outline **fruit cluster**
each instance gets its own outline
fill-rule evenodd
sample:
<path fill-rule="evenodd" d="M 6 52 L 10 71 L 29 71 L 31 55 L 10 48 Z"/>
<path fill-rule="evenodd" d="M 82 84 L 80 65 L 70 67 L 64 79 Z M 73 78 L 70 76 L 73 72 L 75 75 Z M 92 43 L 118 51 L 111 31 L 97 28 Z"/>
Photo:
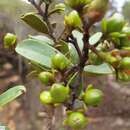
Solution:
<path fill-rule="evenodd" d="M 105 59 L 105 61 L 111 64 L 117 72 L 117 77 L 119 80 L 126 81 L 130 81 L 130 76 L 129 72 L 130 68 L 130 38 L 129 40 L 130 34 L 130 29 L 126 22 L 124 18 L 121 14 L 116 13 L 108 19 L 106 20 L 107 19 L 102 20 L 102 31 L 104 32 L 104 36 L 106 36 L 106 39 L 110 39 L 108 40 L 109 44 L 109 49 L 110 48 L 113 46 L 115 47 L 111 50 L 108 50 L 107 48 L 107 53 L 105 50 L 102 54 L 104 55 L 102 55 Z M 111 43 L 113 44 L 110 45 L 110 43 Z"/>
<path fill-rule="evenodd" d="M 82 92 L 82 95 L 80 96 L 76 99 L 77 101 L 82 103 L 82 108 L 76 108 L 76 110 L 73 106 L 71 110 L 68 110 L 67 105 L 70 100 L 71 100 L 73 91 L 69 85 L 65 85 L 64 82 L 60 81 L 56 81 L 58 80 L 56 79 L 58 71 L 62 73 L 69 65 L 66 60 L 64 56 L 61 54 L 56 54 L 56 55 L 52 57 L 52 68 L 55 69 L 56 72 L 55 73 L 49 72 L 42 72 L 39 74 L 39 78 L 41 82 L 45 85 L 49 85 L 51 86 L 49 90 L 42 91 L 40 95 L 40 100 L 42 104 L 47 105 L 52 105 L 56 106 L 61 104 L 65 106 L 66 107 L 66 111 L 69 111 L 67 115 L 67 117 L 63 124 L 65 124 L 75 129 L 80 129 L 86 127 L 88 120 L 86 116 L 85 115 L 86 106 L 91 106 L 95 107 L 99 105 L 101 102 L 103 97 L 103 93 L 101 90 L 97 89 L 96 89 L 91 85 L 88 86 L 85 92 Z M 75 105 L 75 103 L 71 105 Z"/>

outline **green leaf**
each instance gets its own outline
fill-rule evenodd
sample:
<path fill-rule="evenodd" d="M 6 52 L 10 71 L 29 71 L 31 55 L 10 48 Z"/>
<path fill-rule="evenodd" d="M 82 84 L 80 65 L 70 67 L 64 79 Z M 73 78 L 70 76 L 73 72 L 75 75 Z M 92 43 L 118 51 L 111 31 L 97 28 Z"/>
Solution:
<path fill-rule="evenodd" d="M 114 72 L 113 68 L 106 63 L 104 63 L 100 65 L 89 65 L 85 66 L 84 71 L 89 73 L 100 74 L 112 74 Z"/>
<path fill-rule="evenodd" d="M 75 38 L 77 39 L 78 45 L 81 51 L 83 48 L 83 34 L 80 32 L 76 30 L 75 29 L 72 33 Z"/>
<path fill-rule="evenodd" d="M 50 45 L 54 45 L 54 41 L 50 38 L 46 37 L 48 36 L 42 35 L 37 35 L 35 36 L 29 35 L 29 38 L 40 41 L 46 43 Z"/>
<path fill-rule="evenodd" d="M 21 19 L 29 25 L 34 29 L 40 32 L 44 33 L 48 33 L 48 28 L 46 22 L 44 22 L 43 19 L 42 21 L 40 17 L 38 17 L 38 15 L 36 13 L 32 12 L 28 13 L 26 13 L 26 14 L 21 16 Z"/>
<path fill-rule="evenodd" d="M 66 8 L 65 4 L 61 3 L 59 3 L 55 5 L 54 9 L 52 9 L 49 13 L 49 15 L 56 13 L 59 13 L 60 14 L 64 12 L 65 10 L 65 6 Z"/>
<path fill-rule="evenodd" d="M 2 94 L 0 96 L 0 107 L 4 106 L 5 105 L 15 99 L 19 96 L 25 92 L 26 92 L 26 88 L 24 86 L 20 85 L 18 86 L 14 86 L 16 87 L 11 88 Z"/>
<path fill-rule="evenodd" d="M 51 61 L 52 55 L 53 57 L 56 53 L 60 53 L 60 52 L 51 46 L 47 44 L 45 43 L 47 42 L 44 42 L 32 39 L 27 39 L 18 44 L 16 48 L 16 52 L 28 59 L 41 65 L 48 68 L 51 68 Z"/>
<path fill-rule="evenodd" d="M 59 51 L 60 49 L 60 53 L 61 51 L 64 55 L 69 56 L 69 50 L 68 43 L 62 40 L 61 39 L 57 47 L 56 47 Z"/>
<path fill-rule="evenodd" d="M 96 33 L 89 38 L 89 43 L 90 45 L 94 45 L 99 42 L 103 35 L 103 33 L 102 32 L 98 32 Z"/>
<path fill-rule="evenodd" d="M 70 59 L 73 64 L 77 64 L 79 61 L 79 57 L 77 52 L 74 46 L 70 43 L 69 42 L 69 47 Z"/>

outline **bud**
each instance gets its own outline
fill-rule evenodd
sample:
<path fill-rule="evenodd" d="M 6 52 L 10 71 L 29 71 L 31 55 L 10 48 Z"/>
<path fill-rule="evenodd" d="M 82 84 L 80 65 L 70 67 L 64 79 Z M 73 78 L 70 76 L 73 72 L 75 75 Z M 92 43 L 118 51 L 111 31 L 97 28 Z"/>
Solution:
<path fill-rule="evenodd" d="M 80 7 L 82 7 L 90 2 L 92 0 L 65 0 L 66 5 L 70 6 L 72 8 L 76 9 Z"/>
<path fill-rule="evenodd" d="M 64 22 L 66 26 L 69 26 L 73 28 L 81 28 L 82 24 L 81 19 L 77 11 L 74 10 L 71 12 L 66 16 L 65 17 Z"/>
<path fill-rule="evenodd" d="M 114 15 L 107 20 L 107 33 L 116 32 L 120 32 L 123 28 L 125 24 L 125 22 L 124 18 L 121 14 L 117 13 L 114 14 Z"/>
<path fill-rule="evenodd" d="M 16 43 L 16 35 L 15 35 L 11 33 L 7 33 L 4 37 L 4 47 L 7 48 L 8 48 L 12 46 Z"/>
<path fill-rule="evenodd" d="M 42 72 L 39 74 L 39 78 L 42 83 L 46 85 L 50 83 L 49 82 L 51 83 L 54 82 L 54 75 L 52 73 L 48 72 Z"/>
<path fill-rule="evenodd" d="M 65 70 L 68 66 L 69 64 L 64 55 L 57 53 L 59 54 L 57 54 L 53 56 L 51 62 L 52 60 L 52 67 L 59 70 Z"/>
<path fill-rule="evenodd" d="M 83 18 L 85 22 L 88 22 L 89 20 L 89 25 L 91 25 L 96 22 L 100 21 L 104 16 L 108 8 L 109 0 L 93 0 L 90 4 L 88 8 L 88 6 L 84 7 L 83 12 Z"/>

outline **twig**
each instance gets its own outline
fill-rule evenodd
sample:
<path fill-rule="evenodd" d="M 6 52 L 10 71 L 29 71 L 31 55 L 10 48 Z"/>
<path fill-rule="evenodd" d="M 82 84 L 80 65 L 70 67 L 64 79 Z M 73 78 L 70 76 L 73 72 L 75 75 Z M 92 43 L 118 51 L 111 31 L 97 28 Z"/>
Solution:
<path fill-rule="evenodd" d="M 48 18 L 48 14 L 49 4 L 46 4 L 45 7 L 45 20 L 47 24 L 49 29 L 49 33 L 51 37 L 52 37 L 55 42 L 56 42 L 56 39 L 53 35 L 53 29 Z"/>
<path fill-rule="evenodd" d="M 49 5 L 51 4 L 46 4 L 45 7 L 45 12 L 42 10 L 41 5 L 42 4 L 37 5 L 39 4 L 35 4 L 37 3 L 33 0 L 28 0 L 38 11 L 39 15 L 41 15 L 43 20 L 47 23 L 49 30 L 49 35 L 54 39 L 52 40 L 56 41 L 55 37 L 53 35 L 53 30 L 49 21 L 48 17 L 48 13 Z"/>
<path fill-rule="evenodd" d="M 89 48 L 89 41 L 88 43 L 89 38 L 89 34 L 88 30 L 85 30 L 85 32 L 83 38 L 84 46 L 83 47 L 83 51 L 82 55 L 83 55 L 81 60 L 80 58 L 80 64 L 79 65 L 81 69 L 83 69 L 85 65 L 85 64 L 89 57 L 88 58 Z"/>
<path fill-rule="evenodd" d="M 77 39 L 73 37 L 73 35 L 70 36 L 71 39 L 69 40 L 68 38 L 68 42 L 72 43 L 77 51 L 78 54 L 80 59 L 82 59 L 82 55 L 81 51 L 77 42 Z"/>
<path fill-rule="evenodd" d="M 44 12 L 39 5 L 38 6 L 34 0 L 28 0 L 38 11 L 41 16 L 42 16 L 43 20 L 45 20 L 45 13 Z"/>

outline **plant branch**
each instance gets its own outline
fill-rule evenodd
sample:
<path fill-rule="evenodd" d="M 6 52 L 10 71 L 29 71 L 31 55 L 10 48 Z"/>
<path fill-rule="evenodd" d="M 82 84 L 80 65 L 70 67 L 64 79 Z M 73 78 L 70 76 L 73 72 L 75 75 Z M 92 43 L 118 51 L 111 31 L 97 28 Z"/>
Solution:
<path fill-rule="evenodd" d="M 44 12 L 39 5 L 38 6 L 34 0 L 28 0 L 38 11 L 38 12 L 42 17 L 44 21 L 45 19 L 45 13 Z"/>
<path fill-rule="evenodd" d="M 84 68 L 85 64 L 89 57 L 88 58 L 89 48 L 89 41 L 88 43 L 89 38 L 89 34 L 88 30 L 85 30 L 83 38 L 84 46 L 83 45 L 82 59 L 80 59 L 80 63 L 79 66 L 82 70 Z"/>
<path fill-rule="evenodd" d="M 78 54 L 80 59 L 82 59 L 82 55 L 81 51 L 77 42 L 77 39 L 72 36 L 74 35 L 70 35 L 70 39 L 71 37 L 70 41 L 68 38 L 68 42 L 72 43 L 77 51 Z"/>
<path fill-rule="evenodd" d="M 51 4 L 45 4 L 45 12 L 42 10 L 41 5 L 42 4 L 35 4 L 37 3 L 33 0 L 28 0 L 38 11 L 39 15 L 41 15 L 43 20 L 47 23 L 49 30 L 49 35 L 52 37 L 54 41 L 56 41 L 55 37 L 53 35 L 53 29 L 48 18 L 48 13 L 49 5 Z"/>
<path fill-rule="evenodd" d="M 52 37 L 54 41 L 56 41 L 55 37 L 53 35 L 53 29 L 50 23 L 48 16 L 48 12 L 49 6 L 51 4 L 46 4 L 45 7 L 45 20 L 47 24 L 49 29 L 49 33 L 51 37 Z"/>

